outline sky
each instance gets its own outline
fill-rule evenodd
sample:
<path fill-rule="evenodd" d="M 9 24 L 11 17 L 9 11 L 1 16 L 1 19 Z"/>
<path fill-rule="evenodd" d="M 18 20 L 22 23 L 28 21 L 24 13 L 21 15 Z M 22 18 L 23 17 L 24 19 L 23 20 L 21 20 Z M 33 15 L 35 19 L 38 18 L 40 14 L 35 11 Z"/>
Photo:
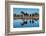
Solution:
<path fill-rule="evenodd" d="M 13 14 L 17 13 L 15 14 L 21 14 L 21 11 L 24 11 L 24 13 L 28 12 L 26 13 L 31 14 L 36 12 L 39 13 L 39 9 L 37 8 L 13 8 Z"/>

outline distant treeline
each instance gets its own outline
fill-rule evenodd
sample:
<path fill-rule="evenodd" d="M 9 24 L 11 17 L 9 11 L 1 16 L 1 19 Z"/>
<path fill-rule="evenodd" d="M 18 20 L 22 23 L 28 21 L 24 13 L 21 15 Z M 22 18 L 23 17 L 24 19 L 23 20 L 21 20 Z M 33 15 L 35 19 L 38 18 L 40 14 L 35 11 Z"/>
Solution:
<path fill-rule="evenodd" d="M 35 13 L 31 14 L 25 13 L 22 11 L 21 10 L 21 15 L 22 13 L 21 17 L 22 15 L 27 16 L 39 16 L 39 13 Z M 16 16 L 21 16 L 19 14 L 17 15 L 15 12 L 14 17 Z"/>

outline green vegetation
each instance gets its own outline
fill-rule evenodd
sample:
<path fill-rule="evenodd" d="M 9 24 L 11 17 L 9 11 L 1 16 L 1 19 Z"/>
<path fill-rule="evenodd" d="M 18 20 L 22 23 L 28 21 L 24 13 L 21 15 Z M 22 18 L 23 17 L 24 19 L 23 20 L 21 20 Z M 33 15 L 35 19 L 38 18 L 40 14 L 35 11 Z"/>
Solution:
<path fill-rule="evenodd" d="M 35 14 L 32 14 L 32 16 L 35 16 Z"/>
<path fill-rule="evenodd" d="M 37 13 L 30 14 L 26 13 L 23 12 L 25 11 L 21 11 L 21 14 L 23 15 L 18 15 L 14 14 L 14 17 L 18 16 L 17 17 L 24 15 L 25 16 L 33 16 L 31 17 L 35 16 L 39 16 L 39 14 Z"/>
<path fill-rule="evenodd" d="M 34 14 L 38 16 L 40 14 L 36 13 Z"/>

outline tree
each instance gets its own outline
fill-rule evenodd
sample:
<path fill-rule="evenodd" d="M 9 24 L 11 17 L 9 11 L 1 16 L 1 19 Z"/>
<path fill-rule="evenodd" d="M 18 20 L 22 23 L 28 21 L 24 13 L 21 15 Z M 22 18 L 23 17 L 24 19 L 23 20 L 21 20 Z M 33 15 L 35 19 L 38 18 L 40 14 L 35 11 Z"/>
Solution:
<path fill-rule="evenodd" d="M 31 19 L 29 22 L 31 23 Z"/>
<path fill-rule="evenodd" d="M 30 15 L 31 17 L 31 14 Z"/>
<path fill-rule="evenodd" d="M 27 24 L 27 21 L 22 22 L 25 24 Z"/>
<path fill-rule="evenodd" d="M 35 16 L 34 12 L 32 15 L 33 16 Z"/>
<path fill-rule="evenodd" d="M 19 17 L 19 15 L 16 16 Z"/>
<path fill-rule="evenodd" d="M 33 23 L 34 23 L 33 19 L 32 22 Z"/>
<path fill-rule="evenodd" d="M 24 24 L 27 24 L 27 21 L 23 21 L 25 22 L 21 23 L 22 26 L 24 26 Z"/>
<path fill-rule="evenodd" d="M 23 13 L 25 12 L 21 11 L 22 14 L 25 14 Z"/>
<path fill-rule="evenodd" d="M 35 15 L 40 15 L 37 13 L 35 13 Z"/>
<path fill-rule="evenodd" d="M 25 13 L 23 14 L 28 16 L 28 13 Z"/>

